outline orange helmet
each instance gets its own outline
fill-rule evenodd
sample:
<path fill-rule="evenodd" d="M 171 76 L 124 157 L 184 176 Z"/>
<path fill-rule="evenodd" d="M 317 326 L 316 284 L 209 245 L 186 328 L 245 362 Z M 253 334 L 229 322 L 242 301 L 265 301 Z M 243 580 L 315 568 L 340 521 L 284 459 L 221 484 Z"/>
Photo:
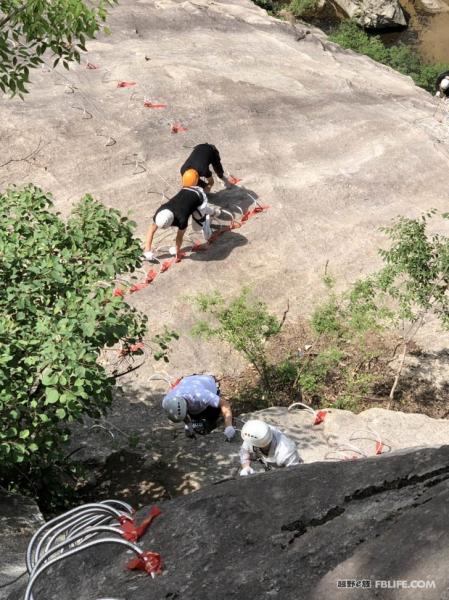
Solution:
<path fill-rule="evenodd" d="M 187 187 L 196 186 L 198 183 L 199 179 L 199 175 L 197 171 L 193 169 L 187 169 L 182 176 L 182 183 L 183 187 Z"/>

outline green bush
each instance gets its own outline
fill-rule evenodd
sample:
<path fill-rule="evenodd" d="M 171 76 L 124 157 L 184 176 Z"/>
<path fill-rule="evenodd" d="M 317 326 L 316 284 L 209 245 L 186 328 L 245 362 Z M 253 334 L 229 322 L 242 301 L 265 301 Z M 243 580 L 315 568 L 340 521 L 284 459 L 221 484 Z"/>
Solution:
<path fill-rule="evenodd" d="M 196 305 L 201 312 L 208 315 L 208 321 L 200 320 L 192 329 L 192 335 L 207 338 L 218 338 L 230 344 L 234 349 L 243 354 L 248 361 L 252 364 L 259 374 L 265 387 L 270 388 L 270 370 L 266 352 L 266 341 L 280 331 L 281 323 L 268 310 L 265 304 L 250 297 L 248 288 L 243 290 L 238 297 L 226 303 L 221 294 L 200 294 L 194 300 Z"/>
<path fill-rule="evenodd" d="M 344 21 L 339 26 L 337 30 L 328 37 L 343 47 L 351 49 L 361 54 L 365 54 L 374 60 L 382 63 L 412 78 L 416 84 L 430 92 L 434 92 L 435 82 L 439 73 L 449 69 L 449 64 L 438 64 L 430 65 L 423 62 L 419 55 L 410 48 L 402 44 L 386 48 L 378 36 L 367 35 L 354 21 Z"/>
<path fill-rule="evenodd" d="M 294 16 L 299 17 L 309 15 L 315 11 L 317 7 L 317 0 L 292 0 L 289 6 L 290 10 Z"/>
<path fill-rule="evenodd" d="M 109 209 L 86 195 L 76 207 L 66 223 L 52 210 L 52 198 L 37 187 L 29 186 L 23 189 L 13 187 L 0 196 L 0 308 L 0 480 L 6 485 L 23 477 L 37 485 L 44 485 L 37 474 L 64 458 L 64 443 L 69 437 L 68 425 L 86 414 L 97 418 L 110 402 L 114 379 L 97 361 L 103 346 L 112 346 L 118 343 L 135 344 L 141 340 L 146 330 L 146 317 L 127 304 L 122 297 L 114 295 L 114 278 L 119 273 L 132 272 L 138 264 L 141 251 L 139 241 L 133 237 L 135 224 L 115 210 Z"/>

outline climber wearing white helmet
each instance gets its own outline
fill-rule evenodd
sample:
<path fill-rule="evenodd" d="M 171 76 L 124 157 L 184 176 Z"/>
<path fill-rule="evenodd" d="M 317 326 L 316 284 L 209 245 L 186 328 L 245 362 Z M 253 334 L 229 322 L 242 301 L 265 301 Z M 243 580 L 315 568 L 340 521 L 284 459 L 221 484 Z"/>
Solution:
<path fill-rule="evenodd" d="M 279 467 L 287 467 L 299 464 L 303 462 L 298 453 L 295 443 L 278 429 L 260 420 L 249 420 L 244 425 L 241 432 L 241 436 L 243 441 L 240 451 L 241 470 L 239 475 L 246 476 L 255 472 L 251 465 L 251 460 L 257 460 L 263 464 L 266 470 L 271 470 L 271 465 Z"/>
<path fill-rule="evenodd" d="M 220 216 L 220 210 L 209 206 L 206 194 L 200 187 L 193 186 L 183 188 L 173 197 L 165 203 L 160 206 L 153 217 L 153 221 L 148 230 L 144 251 L 144 258 L 152 261 L 155 257 L 152 251 L 153 238 L 158 228 L 164 229 L 172 226 L 178 228 L 173 254 L 179 257 L 184 235 L 191 215 L 198 225 L 203 226 L 207 215 Z M 207 240 L 206 230 L 203 227 L 203 231 Z"/>
<path fill-rule="evenodd" d="M 195 437 L 195 433 L 208 433 L 217 426 L 218 419 L 223 416 L 225 426 L 224 433 L 227 440 L 231 441 L 235 435 L 235 430 L 232 424 L 232 411 L 229 402 L 221 397 L 219 387 L 214 377 L 209 375 L 194 375 L 185 377 L 163 398 L 162 407 L 171 421 L 176 422 L 185 421 L 185 432 L 188 437 Z"/>
<path fill-rule="evenodd" d="M 449 97 L 449 71 L 445 72 L 440 74 L 437 79 L 435 89 L 436 87 L 436 97 Z"/>

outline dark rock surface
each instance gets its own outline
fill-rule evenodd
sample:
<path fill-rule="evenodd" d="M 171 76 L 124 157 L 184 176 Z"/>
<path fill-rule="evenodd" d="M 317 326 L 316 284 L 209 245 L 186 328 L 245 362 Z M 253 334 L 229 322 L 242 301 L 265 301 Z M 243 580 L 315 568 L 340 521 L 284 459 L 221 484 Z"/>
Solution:
<path fill-rule="evenodd" d="M 165 563 L 163 575 L 153 580 L 141 572 L 129 573 L 124 568 L 128 556 L 114 547 L 98 550 L 71 559 L 54 570 L 36 587 L 35 600 L 86 600 L 104 598 L 141 600 L 156 599 L 201 600 L 281 598 L 285 600 L 316 600 L 350 598 L 441 600 L 449 597 L 449 522 L 447 515 L 449 496 L 449 446 L 397 453 L 364 460 L 329 463 L 319 462 L 248 478 L 227 481 L 192 494 L 162 503 L 163 512 L 140 542 L 145 549 L 161 552 Z M 350 579 L 378 581 L 430 581 L 433 589 L 389 589 L 375 588 L 360 590 L 337 588 L 337 581 Z M 8 600 L 19 600 L 22 596 L 16 592 L 8 596 Z"/>
<path fill-rule="evenodd" d="M 26 571 L 25 562 L 25 554 L 28 543 L 33 533 L 44 521 L 38 507 L 32 499 L 0 491 L 0 599 L 4 599 L 15 590 L 21 588 L 23 583 L 26 579 L 22 574 Z"/>

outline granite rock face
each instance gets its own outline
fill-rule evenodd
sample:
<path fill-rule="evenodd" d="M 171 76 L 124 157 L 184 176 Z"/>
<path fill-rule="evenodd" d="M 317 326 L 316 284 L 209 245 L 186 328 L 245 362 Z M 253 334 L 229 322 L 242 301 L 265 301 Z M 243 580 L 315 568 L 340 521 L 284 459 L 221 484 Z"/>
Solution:
<path fill-rule="evenodd" d="M 163 324 L 178 331 L 181 337 L 172 354 L 168 368 L 173 378 L 187 373 L 223 370 L 229 373 L 242 369 L 241 359 L 226 349 L 188 335 L 195 318 L 185 297 L 218 289 L 226 296 L 236 295 L 243 285 L 251 284 L 255 294 L 281 316 L 290 299 L 289 320 L 310 313 L 325 291 L 321 278 L 327 261 L 339 288 L 380 266 L 378 249 L 386 239 L 378 230 L 397 215 L 416 216 L 431 208 L 447 211 L 447 200 L 441 192 L 447 185 L 448 131 L 446 122 L 436 120 L 436 100 L 397 72 L 329 42 L 322 31 L 277 20 L 248 0 L 123 0 L 111 11 L 108 23 L 113 34 L 91 42 L 81 64 L 50 72 L 47 68 L 32 72 L 33 86 L 25 100 L 0 98 L 0 137 L 3 147 L 0 187 L 32 182 L 55 194 L 55 207 L 65 216 L 74 202 L 88 192 L 107 205 L 128 212 L 138 224 L 138 234 L 143 237 L 163 194 L 174 195 L 180 184 L 179 169 L 194 145 L 208 140 L 219 148 L 225 170 L 242 179 L 241 186 L 225 190 L 218 181 L 210 202 L 237 212 L 235 204 L 245 211 L 252 202 L 247 191 L 271 208 L 248 221 L 244 226 L 222 236 L 207 252 L 193 254 L 156 279 L 153 285 L 131 296 L 130 301 L 149 316 L 151 331 L 161 331 Z M 418 341 L 425 348 L 440 349 L 448 345 L 448 334 L 436 336 L 433 325 Z M 149 364 L 130 376 L 131 381 L 143 389 L 154 366 Z M 174 233 L 163 232 L 156 245 L 172 246 Z M 144 99 L 168 105 L 164 110 L 145 108 Z M 169 125 L 180 122 L 188 131 L 172 134 Z M 117 88 L 119 81 L 137 84 L 131 88 Z M 98 69 L 86 69 L 88 61 Z"/>
<path fill-rule="evenodd" d="M 26 578 L 23 574 L 26 570 L 25 561 L 25 554 L 28 543 L 32 535 L 45 522 L 35 502 L 29 498 L 11 494 L 0 491 L 0 599 L 5 598 L 15 590 L 21 588 Z"/>
<path fill-rule="evenodd" d="M 140 572 L 131 573 L 123 569 L 128 557 L 116 547 L 101 548 L 75 557 L 48 572 L 46 579 L 38 582 L 35 592 L 36 600 L 88 600 L 98 598 L 212 600 L 243 599 L 255 600 L 278 598 L 288 600 L 303 598 L 310 600 L 361 598 L 395 600 L 423 598 L 434 600 L 447 598 L 449 586 L 449 522 L 446 515 L 449 498 L 449 445 L 354 461 L 307 464 L 285 470 L 225 482 L 177 499 L 161 503 L 162 513 L 141 541 L 141 546 L 161 553 L 165 565 L 163 574 L 154 580 Z M 339 587 L 338 581 L 363 580 L 373 587 L 363 591 Z M 9 600 L 20 600 L 20 593 L 16 592 L 7 596 Z"/>
<path fill-rule="evenodd" d="M 404 27 L 407 25 L 404 13 L 398 0 L 337 0 L 337 3 L 351 19 L 353 19 L 362 26 L 371 29 L 377 29 L 384 30 L 388 28 L 393 28 Z"/>

